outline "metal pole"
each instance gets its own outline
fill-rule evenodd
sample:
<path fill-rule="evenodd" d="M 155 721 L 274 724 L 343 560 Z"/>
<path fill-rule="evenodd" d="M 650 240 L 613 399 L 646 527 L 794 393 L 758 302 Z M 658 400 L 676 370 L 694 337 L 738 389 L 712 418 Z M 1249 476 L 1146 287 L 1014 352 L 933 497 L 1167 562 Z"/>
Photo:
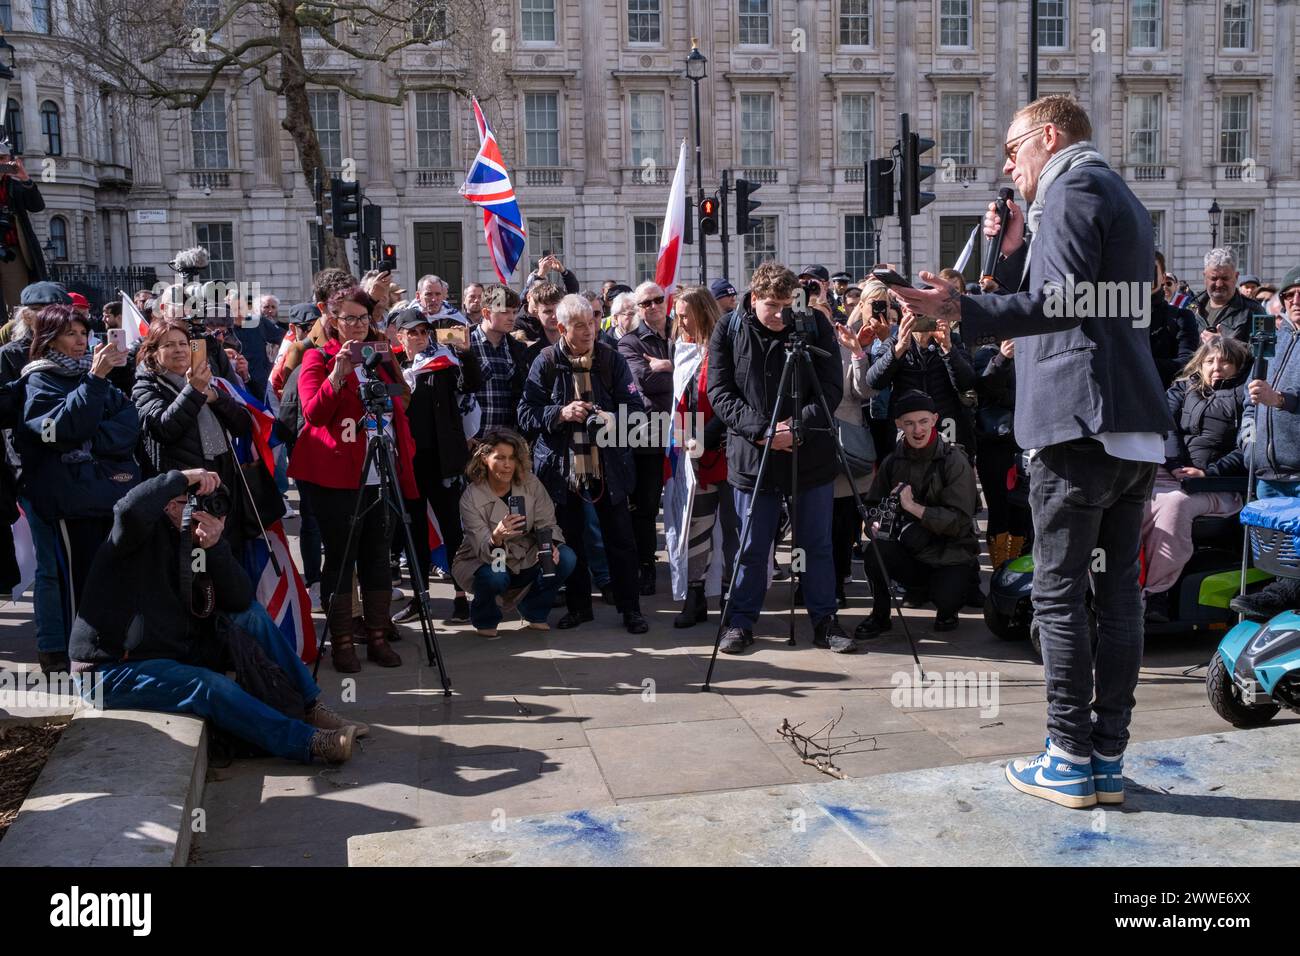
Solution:
<path fill-rule="evenodd" d="M 899 196 L 898 209 L 902 255 L 902 276 L 910 282 L 912 277 L 912 246 L 911 219 L 914 212 L 912 208 L 912 185 L 910 181 L 910 172 L 906 169 L 910 131 L 910 115 L 904 112 L 900 117 L 899 161 L 903 170 L 901 175 L 896 177 L 899 184 Z"/>
<path fill-rule="evenodd" d="M 729 279 L 729 240 L 727 211 L 728 207 L 728 193 L 730 189 L 731 171 L 724 169 L 721 173 L 721 180 L 722 184 L 720 202 L 721 230 L 722 271 L 721 278 Z"/>
<path fill-rule="evenodd" d="M 1029 27 L 1030 36 L 1028 74 L 1028 96 L 1030 103 L 1038 97 L 1038 55 L 1039 11 L 1038 0 L 1030 0 Z"/>
<path fill-rule="evenodd" d="M 698 225 L 701 206 L 704 198 L 704 190 L 702 176 L 702 153 L 700 91 L 700 83 L 699 79 L 694 79 L 695 137 L 697 196 L 697 202 L 694 214 Z M 699 247 L 699 285 L 707 285 L 707 273 L 706 238 L 701 230 L 697 230 Z"/>
<path fill-rule="evenodd" d="M 321 271 L 324 267 L 325 252 L 324 247 L 326 242 L 323 212 L 323 186 L 320 167 L 314 169 L 314 191 L 316 211 L 316 221 L 315 225 L 317 240 L 317 253 L 314 262 L 314 272 Z"/>

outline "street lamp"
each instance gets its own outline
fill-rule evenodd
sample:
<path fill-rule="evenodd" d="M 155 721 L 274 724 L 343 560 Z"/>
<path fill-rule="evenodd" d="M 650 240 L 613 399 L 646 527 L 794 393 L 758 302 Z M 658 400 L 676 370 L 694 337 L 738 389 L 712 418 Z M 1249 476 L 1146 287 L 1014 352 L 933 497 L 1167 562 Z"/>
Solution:
<path fill-rule="evenodd" d="M 1222 217 L 1222 209 L 1217 203 L 1217 198 L 1213 199 L 1208 211 L 1210 221 L 1212 242 L 1212 248 L 1217 248 L 1217 239 Z"/>
<path fill-rule="evenodd" d="M 4 36 L 3 30 L 0 30 L 0 146 L 7 155 L 12 150 L 8 143 L 7 120 L 8 89 L 15 75 L 16 63 L 15 51 L 13 47 Z"/>
<path fill-rule="evenodd" d="M 701 113 L 700 102 L 700 82 L 707 77 L 707 58 L 699 51 L 697 38 L 692 38 L 692 48 L 686 59 L 686 75 L 693 85 L 695 120 L 695 148 L 697 191 L 697 201 L 694 212 L 698 225 L 699 211 L 704 199 L 704 189 L 702 179 Z M 707 285 L 706 248 L 704 235 L 697 230 L 699 247 L 700 286 Z"/>

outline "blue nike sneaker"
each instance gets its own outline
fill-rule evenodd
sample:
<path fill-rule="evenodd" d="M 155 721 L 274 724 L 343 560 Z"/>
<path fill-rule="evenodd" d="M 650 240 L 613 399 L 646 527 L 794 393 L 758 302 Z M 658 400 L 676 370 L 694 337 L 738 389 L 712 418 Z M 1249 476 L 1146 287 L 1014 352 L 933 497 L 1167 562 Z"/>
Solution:
<path fill-rule="evenodd" d="M 1069 808 L 1088 808 L 1096 805 L 1098 801 L 1094 786 L 1090 763 L 1078 763 L 1051 755 L 1049 751 L 1045 751 L 1035 758 L 1016 758 L 1006 765 L 1006 777 L 1013 787 L 1027 794 L 1040 797 Z"/>
<path fill-rule="evenodd" d="M 1105 760 L 1094 753 L 1091 758 L 1091 768 L 1093 783 L 1098 802 L 1104 804 L 1120 804 L 1124 802 L 1123 759 L 1122 753 L 1118 760 Z"/>

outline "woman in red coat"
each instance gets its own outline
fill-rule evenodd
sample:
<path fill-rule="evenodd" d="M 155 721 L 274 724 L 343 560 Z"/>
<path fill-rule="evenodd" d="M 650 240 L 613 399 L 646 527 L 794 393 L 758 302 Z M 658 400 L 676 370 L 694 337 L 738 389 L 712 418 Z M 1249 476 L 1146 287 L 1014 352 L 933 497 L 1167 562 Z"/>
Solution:
<path fill-rule="evenodd" d="M 414 445 L 405 413 L 407 395 L 400 369 L 388 352 L 372 373 L 350 361 L 347 342 L 384 340 L 383 334 L 369 325 L 374 302 L 359 286 L 336 291 L 329 299 L 303 356 L 298 390 L 305 425 L 293 449 L 288 474 L 295 479 L 319 524 L 324 551 L 321 600 L 326 609 L 335 670 L 353 674 L 361 669 L 353 643 L 351 581 L 353 567 L 360 582 L 368 659 L 384 667 L 400 667 L 401 659 L 385 639 L 390 630 L 391 583 L 388 556 L 393 530 L 391 509 L 373 506 L 378 496 L 380 476 L 373 466 L 362 474 L 370 431 L 360 396 L 360 381 L 369 378 L 403 386 L 403 395 L 391 399 L 391 409 L 382 415 L 384 430 L 395 439 L 398 482 L 403 499 L 415 499 L 418 494 L 413 468 Z M 364 516 L 347 549 L 350 525 L 360 491 Z"/>

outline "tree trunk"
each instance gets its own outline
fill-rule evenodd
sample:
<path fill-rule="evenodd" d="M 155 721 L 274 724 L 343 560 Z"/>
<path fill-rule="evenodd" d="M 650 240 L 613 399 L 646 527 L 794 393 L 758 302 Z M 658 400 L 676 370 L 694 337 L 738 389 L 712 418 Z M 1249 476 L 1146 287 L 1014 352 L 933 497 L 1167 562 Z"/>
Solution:
<path fill-rule="evenodd" d="M 295 5 L 291 2 L 281 2 L 278 7 L 282 54 L 279 59 L 281 70 L 281 89 L 286 105 L 286 113 L 281 125 L 292 137 L 302 170 L 309 189 L 313 187 L 315 171 L 320 169 L 323 187 L 328 191 L 329 179 L 309 105 L 307 93 L 307 76 L 303 68 L 301 29 L 295 15 Z M 325 248 L 321 251 L 326 265 L 351 271 L 347 258 L 345 241 L 326 231 Z"/>

